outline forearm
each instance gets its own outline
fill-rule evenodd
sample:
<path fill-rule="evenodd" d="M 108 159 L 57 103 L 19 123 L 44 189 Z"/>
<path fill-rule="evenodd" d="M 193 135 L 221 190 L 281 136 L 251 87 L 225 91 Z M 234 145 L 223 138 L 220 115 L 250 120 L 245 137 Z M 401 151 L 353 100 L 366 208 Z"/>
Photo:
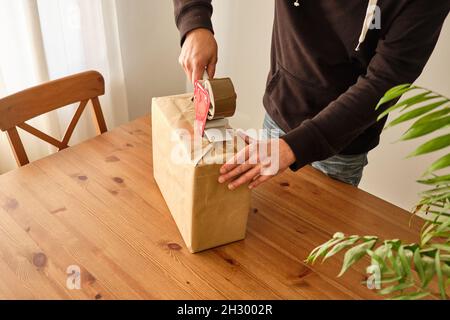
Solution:
<path fill-rule="evenodd" d="M 295 152 L 297 161 L 293 169 L 298 169 L 310 163 L 328 158 L 341 152 L 370 127 L 375 124 L 379 113 L 375 111 L 375 107 L 386 91 L 399 84 L 414 82 L 421 73 L 437 42 L 441 28 L 449 9 L 448 2 L 443 1 L 437 2 L 442 5 L 430 8 L 425 1 L 416 1 L 410 6 L 424 6 L 423 10 L 414 10 L 422 12 L 420 16 L 411 16 L 407 10 L 396 20 L 384 38 L 380 41 L 375 54 L 367 69 L 367 73 L 359 78 L 357 82 L 336 100 L 331 103 L 312 119 L 306 121 L 283 138 Z"/>
<path fill-rule="evenodd" d="M 213 33 L 213 29 L 211 21 L 211 17 L 213 12 L 213 8 L 210 0 L 173 0 L 174 4 L 175 14 L 175 18 L 176 24 L 180 32 L 181 44 L 183 44 L 187 34 L 191 31 L 195 29 L 202 28 L 208 29 Z"/>

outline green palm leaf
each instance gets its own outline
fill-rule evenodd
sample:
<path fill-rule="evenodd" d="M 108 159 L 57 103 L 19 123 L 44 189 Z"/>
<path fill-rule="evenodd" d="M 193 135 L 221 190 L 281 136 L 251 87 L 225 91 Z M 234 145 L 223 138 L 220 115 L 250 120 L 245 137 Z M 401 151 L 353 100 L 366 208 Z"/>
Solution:
<path fill-rule="evenodd" d="M 408 112 L 402 115 L 387 125 L 386 129 L 397 125 L 402 123 L 416 118 L 432 111 L 449 101 L 447 100 L 441 100 L 443 101 L 436 102 L 431 104 Z"/>
<path fill-rule="evenodd" d="M 393 298 L 392 300 L 419 300 L 427 297 L 431 294 L 428 292 L 416 292 L 418 293 L 414 293 L 405 295 L 401 295 Z"/>
<path fill-rule="evenodd" d="M 394 111 L 403 107 L 406 109 L 416 104 L 421 103 L 438 98 L 441 96 L 432 94 L 429 90 L 427 92 L 414 96 L 399 103 L 389 108 L 380 114 L 378 120 L 382 119 L 390 113 Z"/>
<path fill-rule="evenodd" d="M 446 107 L 446 108 L 431 113 L 422 117 L 413 124 L 413 125 L 417 125 L 425 123 L 436 119 L 441 118 L 449 114 L 450 112 L 450 107 Z"/>
<path fill-rule="evenodd" d="M 450 175 L 446 175 L 444 176 L 438 176 L 434 178 L 426 180 L 420 180 L 416 182 L 427 185 L 433 185 L 450 184 Z"/>
<path fill-rule="evenodd" d="M 314 250 L 307 261 L 312 263 L 321 256 L 324 261 L 346 250 L 339 278 L 366 255 L 371 258 L 371 265 L 379 267 L 381 274 L 380 283 L 382 287 L 378 294 L 393 296 L 392 300 L 411 300 L 422 299 L 430 295 L 429 288 L 431 281 L 437 279 L 441 298 L 447 299 L 446 289 L 450 284 L 450 173 L 436 175 L 436 172 L 450 167 L 450 152 L 437 160 L 429 167 L 423 179 L 417 182 L 432 187 L 421 194 L 421 200 L 417 206 L 415 213 L 424 212 L 430 220 L 425 222 L 420 234 L 420 244 L 403 245 L 401 240 L 387 240 L 376 248 L 379 238 L 354 236 L 346 237 L 341 233 L 339 239 L 335 237 L 328 242 Z M 402 136 L 401 140 L 410 140 L 428 135 L 439 130 L 447 130 L 450 125 L 450 99 L 423 88 L 407 84 L 403 84 L 388 91 L 377 106 L 376 110 L 380 109 L 384 104 L 395 101 L 413 90 L 421 90 L 421 93 L 401 101 L 381 112 L 379 119 L 383 118 L 393 111 L 398 110 L 402 114 L 388 124 L 387 129 L 414 119 L 415 121 L 406 133 Z M 437 137 L 433 137 L 424 142 L 407 157 L 415 157 L 450 148 L 450 134 L 448 130 Z M 418 291 L 413 292 L 416 287 L 422 288 Z"/>
<path fill-rule="evenodd" d="M 442 169 L 444 169 L 450 166 L 450 154 L 447 154 L 433 163 L 428 169 L 426 174 L 430 174 Z"/>
<path fill-rule="evenodd" d="M 401 246 L 398 252 L 398 254 L 402 268 L 404 271 L 407 277 L 410 277 L 411 275 L 411 266 L 405 251 L 404 246 Z"/>
<path fill-rule="evenodd" d="M 443 275 L 441 267 L 440 253 L 440 249 L 436 252 L 435 261 L 436 273 L 438 278 L 439 288 L 442 299 L 444 299 L 444 301 L 447 297 L 445 288 Z"/>
<path fill-rule="evenodd" d="M 333 247 L 325 256 L 323 260 L 323 262 L 324 262 L 333 256 L 337 254 L 343 250 L 351 246 L 357 242 L 360 238 L 361 237 L 354 236 L 349 239 L 338 244 Z"/>
<path fill-rule="evenodd" d="M 420 248 L 417 248 L 414 254 L 414 261 L 415 267 L 417 271 L 423 287 L 423 285 L 425 281 L 425 274 L 422 262 L 422 258 L 420 252 Z"/>
<path fill-rule="evenodd" d="M 417 88 L 418 87 L 414 87 L 410 85 L 412 84 L 405 84 L 392 88 L 394 89 L 389 90 L 378 104 L 376 108 L 377 111 L 382 105 L 383 105 L 394 100 L 399 98 L 406 93 Z"/>
<path fill-rule="evenodd" d="M 425 143 L 420 146 L 412 153 L 407 157 L 409 158 L 434 152 L 450 146 L 450 134 L 446 134 L 448 135 L 441 136 L 433 139 Z"/>
<path fill-rule="evenodd" d="M 405 141 L 421 137 L 441 129 L 450 125 L 450 116 L 440 118 L 423 123 L 413 125 L 402 137 L 401 140 Z"/>
<path fill-rule="evenodd" d="M 348 251 L 345 255 L 342 269 L 338 277 L 341 277 L 351 266 L 357 262 L 362 259 L 367 252 L 367 250 L 371 250 L 373 248 L 377 241 L 378 240 L 374 239 L 366 242 L 354 247 Z"/>
<path fill-rule="evenodd" d="M 414 286 L 414 283 L 410 282 L 408 283 L 404 283 L 396 285 L 391 286 L 379 291 L 379 294 L 384 295 L 388 295 L 398 291 L 402 291 L 406 289 L 410 288 Z"/>

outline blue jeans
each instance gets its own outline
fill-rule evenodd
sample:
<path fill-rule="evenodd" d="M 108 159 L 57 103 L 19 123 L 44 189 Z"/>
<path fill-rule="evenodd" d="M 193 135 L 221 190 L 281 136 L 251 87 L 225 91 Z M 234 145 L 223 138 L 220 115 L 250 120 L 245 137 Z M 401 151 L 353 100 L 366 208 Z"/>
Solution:
<path fill-rule="evenodd" d="M 357 155 L 337 155 L 325 160 L 312 163 L 312 167 L 332 178 L 351 185 L 358 187 L 362 179 L 364 169 L 368 164 L 368 153 Z M 269 115 L 266 115 L 264 122 L 264 128 L 266 131 L 267 138 L 274 139 L 278 138 L 286 134 L 274 121 Z"/>

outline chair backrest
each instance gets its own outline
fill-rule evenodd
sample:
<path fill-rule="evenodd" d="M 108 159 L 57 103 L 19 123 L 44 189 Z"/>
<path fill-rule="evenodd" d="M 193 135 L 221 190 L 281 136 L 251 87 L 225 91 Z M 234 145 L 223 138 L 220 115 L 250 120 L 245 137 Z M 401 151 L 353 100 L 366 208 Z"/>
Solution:
<path fill-rule="evenodd" d="M 68 148 L 68 144 L 78 122 L 89 101 L 92 101 L 93 113 L 98 134 L 106 133 L 107 128 L 98 97 L 104 95 L 105 91 L 104 77 L 98 72 L 94 71 L 89 71 L 46 83 L 0 99 L 0 130 L 6 132 L 18 165 L 21 166 L 28 164 L 29 160 L 17 130 L 19 128 L 55 146 L 60 150 Z M 60 141 L 27 124 L 26 121 L 41 115 L 57 109 L 75 103 L 80 103 L 67 129 L 63 139 Z"/>

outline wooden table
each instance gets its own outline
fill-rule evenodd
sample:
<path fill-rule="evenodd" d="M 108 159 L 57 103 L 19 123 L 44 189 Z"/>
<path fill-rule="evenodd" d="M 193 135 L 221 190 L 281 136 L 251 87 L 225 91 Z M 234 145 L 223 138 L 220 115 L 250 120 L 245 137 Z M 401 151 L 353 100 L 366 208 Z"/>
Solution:
<path fill-rule="evenodd" d="M 348 234 L 371 234 L 386 238 L 399 238 L 409 241 L 417 241 L 419 226 L 408 227 L 410 217 L 408 213 L 365 192 L 329 179 L 308 167 L 297 173 L 289 172 L 271 181 L 254 192 L 247 240 L 195 255 L 188 252 L 152 176 L 152 152 L 150 118 L 145 117 L 91 140 L 17 170 L 0 176 L 0 298 L 7 299 L 270 299 L 355 299 L 378 298 L 360 282 L 365 278 L 364 264 L 356 266 L 344 277 L 337 279 L 341 260 L 337 259 L 311 267 L 303 263 L 309 252 L 339 230 Z M 81 272 L 81 290 L 68 290 L 67 279 L 77 267 Z"/>

